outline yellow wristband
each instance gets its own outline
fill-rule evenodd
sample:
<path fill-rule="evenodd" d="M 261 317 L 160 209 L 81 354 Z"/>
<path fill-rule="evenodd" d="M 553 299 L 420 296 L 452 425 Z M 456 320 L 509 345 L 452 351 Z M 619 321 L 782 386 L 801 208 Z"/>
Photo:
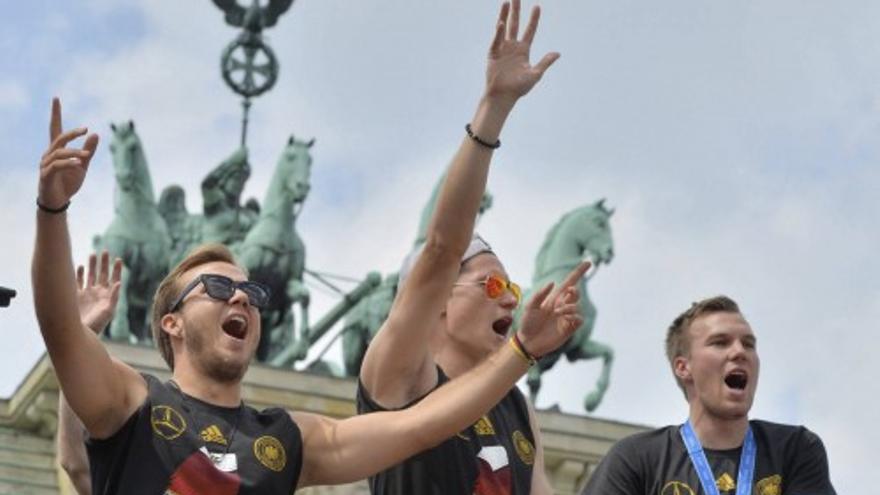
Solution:
<path fill-rule="evenodd" d="M 523 349 L 521 344 L 515 334 L 509 340 L 509 345 L 513 348 L 514 352 L 522 358 L 530 367 L 536 364 L 537 361 L 532 357 Z"/>

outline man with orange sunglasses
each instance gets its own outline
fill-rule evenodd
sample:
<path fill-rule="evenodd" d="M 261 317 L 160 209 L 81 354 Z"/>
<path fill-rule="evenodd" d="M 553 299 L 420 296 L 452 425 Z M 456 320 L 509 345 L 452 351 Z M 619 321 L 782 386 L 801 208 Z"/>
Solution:
<path fill-rule="evenodd" d="M 484 240 L 473 234 L 474 223 L 485 187 L 491 155 L 500 145 L 498 137 L 506 119 L 518 99 L 528 93 L 559 55 L 550 52 L 532 67 L 529 62 L 530 46 L 537 28 L 540 11 L 536 6 L 520 39 L 519 32 L 520 1 L 514 0 L 511 6 L 504 4 L 490 51 L 486 89 L 462 145 L 451 164 L 440 192 L 425 243 L 410 254 L 400 273 L 400 290 L 388 318 L 368 348 L 360 372 L 357 407 L 361 413 L 409 408 L 449 381 L 472 370 L 499 348 L 509 345 L 529 364 L 551 350 L 523 334 L 530 317 L 523 318 L 521 329 L 512 329 L 514 311 L 521 299 L 520 287 L 510 282 L 501 262 Z M 553 493 L 544 470 L 540 438 L 533 411 L 515 385 L 507 394 L 471 426 L 438 445 L 370 478 L 372 494 L 393 495 L 445 495 L 546 494 Z M 555 332 L 566 333 L 568 324 L 578 324 L 576 282 L 590 266 L 582 262 L 558 289 L 548 284 L 527 303 L 527 313 L 536 308 L 545 308 L 562 317 Z"/>

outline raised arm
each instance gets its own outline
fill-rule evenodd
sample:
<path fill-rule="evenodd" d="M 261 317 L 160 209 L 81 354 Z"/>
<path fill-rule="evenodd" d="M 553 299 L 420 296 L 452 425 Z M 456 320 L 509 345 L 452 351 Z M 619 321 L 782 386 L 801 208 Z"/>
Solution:
<path fill-rule="evenodd" d="M 87 279 L 84 268 L 81 264 L 76 271 L 77 288 L 77 300 L 80 317 L 85 326 L 98 335 L 107 327 L 113 316 L 119 294 L 122 262 L 119 258 L 115 259 L 111 273 L 108 251 L 104 251 L 100 258 L 100 268 L 98 268 L 98 258 L 93 253 L 89 259 Z M 59 397 L 59 418 L 57 436 L 57 449 L 59 463 L 69 476 L 74 487 L 79 495 L 87 495 L 92 493 L 89 463 L 84 444 L 84 425 L 70 408 L 63 393 Z"/>
<path fill-rule="evenodd" d="M 71 258 L 71 249 L 65 209 L 81 186 L 98 144 L 98 137 L 94 133 L 87 136 L 82 148 L 67 148 L 70 142 L 87 134 L 87 128 L 78 128 L 62 133 L 60 101 L 53 99 L 50 129 L 50 144 L 40 162 L 36 240 L 32 264 L 32 280 L 35 309 L 41 332 L 62 389 L 70 405 L 92 436 L 103 439 L 115 432 L 146 396 L 146 384 L 134 370 L 120 363 L 114 363 L 96 336 L 81 321 L 77 304 L 77 290 Z"/>
<path fill-rule="evenodd" d="M 472 424 L 506 394 L 532 363 L 511 343 L 500 348 L 479 365 L 436 390 L 410 408 L 398 411 L 373 413 L 342 420 L 335 420 L 311 414 L 293 414 L 303 434 L 304 462 L 299 486 L 345 483 L 370 476 L 445 440 Z M 589 263 L 581 263 L 555 291 L 551 283 L 541 290 L 527 303 L 519 336 L 535 356 L 543 355 L 560 346 L 583 321 L 577 307 L 577 293 L 573 286 L 589 267 Z"/>
<path fill-rule="evenodd" d="M 440 192 L 423 250 L 406 281 L 402 286 L 387 320 L 368 348 L 361 370 L 361 381 L 373 400 L 386 407 L 399 407 L 428 392 L 437 382 L 436 370 L 427 345 L 429 335 L 440 316 L 460 267 L 460 262 L 473 234 L 474 224 L 486 185 L 489 165 L 494 149 L 491 144 L 497 142 L 503 125 L 518 99 L 528 93 L 559 55 L 550 52 L 534 65 L 529 62 L 531 44 L 537 29 L 540 11 L 537 6 L 533 8 L 529 22 L 521 37 L 519 33 L 520 1 L 514 0 L 512 6 L 506 2 L 502 5 L 488 57 L 485 89 L 469 127 L 473 137 L 465 136 L 454 156 Z"/>

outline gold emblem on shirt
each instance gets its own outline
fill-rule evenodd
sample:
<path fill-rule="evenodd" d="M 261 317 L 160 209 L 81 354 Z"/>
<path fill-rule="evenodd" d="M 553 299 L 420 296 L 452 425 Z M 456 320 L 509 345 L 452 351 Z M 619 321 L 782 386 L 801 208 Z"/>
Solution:
<path fill-rule="evenodd" d="M 284 448 L 280 441 L 276 438 L 271 436 L 261 436 L 255 440 L 253 448 L 255 456 L 264 466 L 271 470 L 278 472 L 282 471 L 286 464 L 286 453 Z"/>
<path fill-rule="evenodd" d="M 164 405 L 160 405 L 151 407 L 151 415 L 150 422 L 154 433 L 166 440 L 172 440 L 180 436 L 186 429 L 186 423 L 182 415 L 170 406 Z"/>
<path fill-rule="evenodd" d="M 534 447 L 521 431 L 517 430 L 512 433 L 512 440 L 519 458 L 527 465 L 531 465 L 534 463 L 535 453 Z"/>
<path fill-rule="evenodd" d="M 205 442 L 214 443 L 222 445 L 227 445 L 227 441 L 219 427 L 216 425 L 210 425 L 201 431 L 200 434 L 201 439 L 205 441 Z"/>
<path fill-rule="evenodd" d="M 716 485 L 719 491 L 720 492 L 724 492 L 734 490 L 736 486 L 735 482 L 731 475 L 725 472 L 716 480 Z"/>
<path fill-rule="evenodd" d="M 683 482 L 677 481 L 672 481 L 665 484 L 661 490 L 661 495 L 696 495 L 694 491 L 690 486 Z"/>
<path fill-rule="evenodd" d="M 773 475 L 757 481 L 756 490 L 757 495 L 782 495 L 782 477 L 779 475 Z"/>
<path fill-rule="evenodd" d="M 487 415 L 483 415 L 474 425 L 474 429 L 478 435 L 482 436 L 491 435 L 495 435 L 495 430 L 493 425 Z"/>

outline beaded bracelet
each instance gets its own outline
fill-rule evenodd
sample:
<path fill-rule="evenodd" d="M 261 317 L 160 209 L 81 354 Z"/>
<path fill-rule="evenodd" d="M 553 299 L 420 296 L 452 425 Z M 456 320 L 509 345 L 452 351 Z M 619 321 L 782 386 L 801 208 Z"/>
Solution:
<path fill-rule="evenodd" d="M 492 149 L 496 149 L 500 148 L 501 144 L 500 138 L 493 143 L 486 141 L 478 136 L 472 131 L 471 125 L 469 122 L 465 127 L 468 136 L 477 143 L 487 148 Z"/>

